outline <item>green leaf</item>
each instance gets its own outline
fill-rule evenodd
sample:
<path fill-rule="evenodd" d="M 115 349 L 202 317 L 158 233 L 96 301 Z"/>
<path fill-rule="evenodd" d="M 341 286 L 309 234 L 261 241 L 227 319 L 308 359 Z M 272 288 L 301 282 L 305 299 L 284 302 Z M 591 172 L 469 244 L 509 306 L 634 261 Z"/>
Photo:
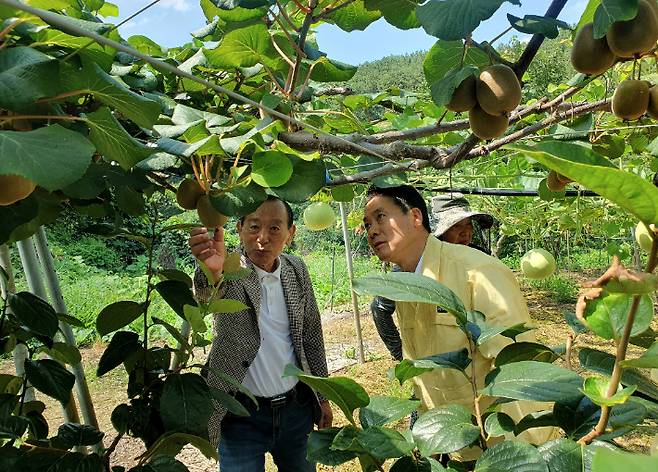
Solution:
<path fill-rule="evenodd" d="M 381 12 L 376 10 L 370 10 L 366 8 L 363 0 L 357 0 L 350 3 L 346 3 L 346 6 L 336 10 L 327 17 L 327 22 L 334 24 L 344 31 L 349 32 L 357 30 L 363 30 L 372 23 L 381 17 Z"/>
<path fill-rule="evenodd" d="M 640 454 L 635 454 L 623 452 L 615 452 L 600 448 L 595 452 L 592 464 L 591 472 L 617 472 L 621 470 L 631 470 L 634 472 L 654 472 L 658 467 L 658 456 L 647 456 Z"/>
<path fill-rule="evenodd" d="M 266 187 L 278 187 L 286 183 L 290 178 L 293 172 L 293 166 L 287 155 L 279 151 L 272 150 L 255 153 L 252 158 L 252 164 L 251 177 L 257 184 Z"/>
<path fill-rule="evenodd" d="M 354 291 L 361 295 L 383 296 L 395 301 L 426 303 L 436 305 L 454 315 L 462 326 L 466 326 L 466 309 L 458 296 L 447 287 L 429 278 L 412 273 L 398 272 L 393 272 L 386 274 L 372 274 L 361 277 L 354 281 Z"/>
<path fill-rule="evenodd" d="M 557 420 L 553 412 L 549 411 L 542 411 L 538 412 L 534 412 L 526 415 L 517 423 L 514 429 L 514 434 L 518 436 L 522 432 L 529 429 L 548 426 L 553 427 L 557 427 L 561 426 Z"/>
<path fill-rule="evenodd" d="M 330 466 L 337 466 L 353 459 L 357 456 L 354 452 L 348 451 L 332 450 L 332 445 L 336 436 L 341 430 L 341 428 L 334 427 L 313 431 L 310 433 L 307 446 L 307 457 L 309 461 L 315 462 Z"/>
<path fill-rule="evenodd" d="M 60 189 L 75 182 L 83 176 L 91 161 L 95 148 L 82 134 L 67 129 L 57 124 L 26 132 L 8 131 L 0 131 L 0 174 L 11 174 L 20 175 L 29 179 L 50 191 Z"/>
<path fill-rule="evenodd" d="M 381 427 L 368 427 L 359 432 L 358 437 L 358 441 L 368 453 L 368 454 L 377 459 L 382 461 L 389 458 L 396 458 L 410 453 L 414 447 L 414 444 L 410 442 L 401 434 L 394 430 Z"/>
<path fill-rule="evenodd" d="M 633 295 L 621 293 L 608 293 L 602 297 L 592 300 L 587 301 L 584 317 L 590 329 L 595 333 L 605 339 L 614 339 L 619 340 L 622 335 L 629 311 L 633 303 Z M 653 316 L 653 303 L 649 295 L 642 295 L 640 301 L 630 336 L 636 336 L 642 333 L 650 326 Z"/>
<path fill-rule="evenodd" d="M 96 328 L 100 336 L 104 336 L 120 329 L 128 325 L 144 313 L 145 308 L 143 304 L 132 301 L 120 301 L 111 304 L 102 309 L 96 320 Z"/>
<path fill-rule="evenodd" d="M 90 446 L 98 443 L 104 438 L 104 433 L 89 425 L 84 425 L 72 423 L 66 423 L 61 425 L 58 429 L 57 437 L 55 439 L 57 442 L 58 446 L 62 446 L 66 449 L 70 449 L 76 446 Z"/>
<path fill-rule="evenodd" d="M 207 330 L 207 326 L 205 323 L 199 307 L 195 307 L 188 305 L 184 305 L 183 309 L 185 318 L 191 327 L 194 332 L 201 333 L 205 333 Z"/>
<path fill-rule="evenodd" d="M 123 127 L 114 116 L 109 108 L 102 107 L 96 111 L 85 115 L 85 119 L 90 129 L 89 138 L 94 144 L 98 150 L 108 162 L 115 161 L 119 163 L 121 167 L 127 170 L 131 168 L 141 161 L 145 159 L 155 152 L 156 148 L 148 148 L 133 138 Z"/>
<path fill-rule="evenodd" d="M 209 311 L 212 313 L 236 313 L 248 309 L 247 305 L 246 305 L 238 300 L 232 299 L 218 299 L 216 300 L 212 300 L 209 304 Z"/>
<path fill-rule="evenodd" d="M 364 6 L 370 10 L 379 10 L 388 23 L 400 29 L 405 30 L 419 27 L 420 25 L 416 16 L 416 8 L 418 3 L 421 3 L 421 0 L 365 0 Z"/>
<path fill-rule="evenodd" d="M 479 69 L 475 66 L 468 64 L 460 68 L 450 70 L 442 79 L 430 83 L 431 98 L 437 106 L 444 106 L 449 103 L 455 90 L 462 82 L 464 80 L 472 75 L 479 75 Z"/>
<path fill-rule="evenodd" d="M 446 470 L 439 462 L 432 458 L 418 458 L 411 456 L 403 456 L 394 463 L 391 467 L 390 472 L 437 472 Z M 453 471 L 456 469 L 448 469 Z"/>
<path fill-rule="evenodd" d="M 232 121 L 231 118 L 221 115 L 201 110 L 180 104 L 176 104 L 171 119 L 175 125 L 179 125 L 198 124 L 199 120 L 205 121 L 207 127 L 213 127 L 222 126 Z"/>
<path fill-rule="evenodd" d="M 30 47 L 17 46 L 0 50 L 0 107 L 15 111 L 31 110 L 38 99 L 56 95 L 59 88 L 59 71 L 58 62 L 53 58 Z"/>
<path fill-rule="evenodd" d="M 457 451 L 474 443 L 480 435 L 479 427 L 473 424 L 471 411 L 460 405 L 449 405 L 449 406 L 430 410 L 420 416 L 414 425 L 412 432 L 416 445 L 423 456 L 429 456 L 433 454 L 448 453 Z"/>
<path fill-rule="evenodd" d="M 217 68 L 224 69 L 243 67 L 250 67 L 260 63 L 270 65 L 274 62 L 277 53 L 273 47 L 269 32 L 265 24 L 261 23 L 251 25 L 230 31 L 224 35 L 218 47 L 210 50 L 203 50 L 210 66 Z"/>
<path fill-rule="evenodd" d="M 100 377 L 118 366 L 131 356 L 133 353 L 141 348 L 138 335 L 134 332 L 118 331 L 113 336 L 109 344 L 103 353 L 98 363 L 96 375 Z"/>
<path fill-rule="evenodd" d="M 313 67 L 311 74 L 311 79 L 317 82 L 341 82 L 349 80 L 354 76 L 358 69 L 358 67 L 333 60 L 323 56 L 315 61 Z"/>
<path fill-rule="evenodd" d="M 550 348 L 541 344 L 532 342 L 519 342 L 508 345 L 500 351 L 495 360 L 496 367 L 520 361 L 530 360 L 534 361 L 551 363 L 560 357 Z"/>
<path fill-rule="evenodd" d="M 518 400 L 549 401 L 557 401 L 566 402 L 578 400 L 582 396 L 580 389 L 583 380 L 579 375 L 567 369 L 551 364 L 533 361 L 523 361 L 501 366 L 489 373 L 485 380 L 486 385 L 479 393 L 491 396 L 508 398 Z"/>
<path fill-rule="evenodd" d="M 228 10 L 223 9 L 217 6 L 218 1 L 208 0 L 200 0 L 201 7 L 208 21 L 212 21 L 217 16 L 220 20 L 221 26 L 225 26 L 230 23 L 239 23 L 246 22 L 250 20 L 260 20 L 266 13 L 266 7 L 255 9 L 238 7 Z M 222 0 L 220 1 L 224 2 L 227 0 Z"/>
<path fill-rule="evenodd" d="M 582 334 L 587 332 L 588 330 L 586 326 L 584 326 L 572 311 L 566 311 L 562 313 L 565 320 L 576 336 L 577 335 Z"/>
<path fill-rule="evenodd" d="M 6 374 L 0 374 L 0 394 L 7 393 L 14 395 L 17 395 L 21 388 L 23 378 L 12 375 Z"/>
<path fill-rule="evenodd" d="M 405 417 L 415 410 L 420 403 L 419 401 L 380 396 L 373 396 L 367 406 L 363 407 L 359 410 L 359 419 L 362 427 L 375 426 L 383 426 Z"/>
<path fill-rule="evenodd" d="M 14 315 L 22 326 L 30 332 L 50 338 L 54 337 L 58 328 L 58 320 L 56 312 L 49 303 L 33 294 L 29 292 L 21 292 L 12 296 L 9 300 L 9 305 Z"/>
<path fill-rule="evenodd" d="M 600 406 L 611 406 L 625 403 L 634 392 L 636 390 L 636 386 L 619 389 L 612 397 L 607 397 L 606 394 L 609 384 L 609 378 L 591 377 L 585 378 L 585 380 L 582 392 L 589 397 L 592 402 Z"/>
<path fill-rule="evenodd" d="M 129 45 L 138 51 L 144 54 L 155 57 L 163 57 L 165 54 L 161 46 L 156 43 L 152 40 L 145 36 L 141 35 L 134 35 L 129 37 L 127 41 Z"/>
<path fill-rule="evenodd" d="M 444 368 L 458 370 L 464 372 L 466 368 L 470 365 L 471 360 L 468 355 L 468 351 L 465 347 L 464 349 L 435 355 L 413 360 L 405 359 L 398 363 L 393 370 L 393 374 L 400 384 L 412 378 L 435 369 Z"/>
<path fill-rule="evenodd" d="M 307 201 L 312 196 L 320 190 L 326 184 L 326 168 L 324 162 L 320 159 L 311 161 L 307 161 L 288 155 L 289 158 L 293 164 L 293 174 L 286 184 L 275 188 L 271 188 L 270 192 L 282 199 L 291 203 L 298 203 Z"/>
<path fill-rule="evenodd" d="M 160 325 L 164 327 L 167 331 L 180 345 L 184 351 L 191 351 L 191 347 L 189 344 L 188 339 L 184 337 L 179 330 L 172 325 L 156 317 L 152 317 L 154 324 Z"/>
<path fill-rule="evenodd" d="M 207 426 L 208 420 L 213 410 L 210 391 L 206 382 L 200 375 L 191 373 L 183 374 L 170 374 L 165 381 L 160 402 L 160 412 L 165 429 L 196 435 L 203 437 L 207 436 Z"/>
<path fill-rule="evenodd" d="M 593 21 L 594 27 L 594 38 L 603 38 L 613 22 L 629 20 L 635 17 L 638 11 L 638 0 L 601 0 L 600 4 L 595 12 Z"/>
<path fill-rule="evenodd" d="M 353 186 L 349 184 L 345 184 L 330 188 L 332 197 L 335 201 L 342 202 L 349 202 L 353 200 L 355 195 Z"/>
<path fill-rule="evenodd" d="M 579 361 L 582 367 L 588 370 L 607 376 L 611 376 L 615 361 L 615 356 L 598 350 L 587 348 L 583 348 L 578 352 Z M 647 378 L 634 368 L 627 368 L 622 371 L 621 383 L 626 386 L 636 385 L 638 391 L 658 401 L 658 385 Z"/>
<path fill-rule="evenodd" d="M 189 444 L 193 446 L 203 454 L 208 459 L 217 461 L 217 449 L 208 442 L 208 440 L 198 436 L 177 432 L 163 434 L 145 453 L 145 457 L 169 456 L 174 457 L 182 450 L 185 445 Z"/>
<path fill-rule="evenodd" d="M 237 400 L 236 400 L 234 396 L 216 388 L 209 386 L 212 398 L 222 406 L 229 412 L 238 416 L 247 417 L 251 415 L 246 408 Z"/>
<path fill-rule="evenodd" d="M 55 342 L 51 348 L 44 347 L 38 350 L 47 353 L 49 356 L 63 364 L 74 365 L 80 364 L 81 360 L 81 356 L 80 352 L 76 346 L 61 342 Z"/>
<path fill-rule="evenodd" d="M 247 187 L 241 187 L 235 188 L 229 192 L 216 196 L 211 196 L 210 199 L 213 206 L 216 210 L 225 215 L 232 216 L 244 216 L 256 210 L 266 199 L 267 195 L 262 187 L 254 183 L 250 183 Z"/>
<path fill-rule="evenodd" d="M 25 372 L 27 380 L 39 391 L 59 401 L 64 405 L 68 404 L 71 395 L 71 391 L 75 382 L 75 376 L 58 362 L 50 359 L 46 359 L 34 361 L 27 359 L 25 361 Z"/>
<path fill-rule="evenodd" d="M 76 91 L 81 94 L 88 93 L 93 94 L 95 98 L 106 105 L 115 109 L 141 127 L 149 129 L 154 125 L 160 115 L 160 103 L 146 98 L 130 90 L 104 71 L 96 63 L 88 63 L 81 69 L 70 66 L 62 68 L 62 83 L 67 85 L 63 91 L 67 92 Z"/>
<path fill-rule="evenodd" d="M 174 311 L 179 316 L 185 321 L 184 309 L 184 305 L 198 306 L 190 289 L 185 283 L 175 280 L 166 280 L 158 283 L 155 287 L 156 291 L 160 294 L 165 301 Z"/>
<path fill-rule="evenodd" d="M 548 466 L 550 472 L 556 472 L 579 471 L 584 470 L 582 465 L 583 459 L 580 445 L 571 439 L 561 438 L 544 443 L 538 446 L 537 450 Z"/>
<path fill-rule="evenodd" d="M 444 40 L 456 40 L 468 37 L 479 25 L 483 21 L 489 18 L 507 1 L 516 5 L 520 5 L 519 0 L 432 0 L 416 8 L 416 14 L 420 23 L 427 33 Z"/>
<path fill-rule="evenodd" d="M 517 17 L 508 13 L 507 16 L 509 22 L 514 29 L 523 33 L 532 34 L 543 34 L 546 38 L 554 39 L 558 37 L 560 28 L 565 29 L 570 29 L 569 23 L 553 18 L 535 15 L 526 15 L 522 18 Z"/>
<path fill-rule="evenodd" d="M 32 195 L 24 199 L 19 201 L 12 205 L 6 206 L 0 206 L 0 219 L 3 223 L 0 227 L 0 244 L 4 244 L 11 240 L 15 230 L 37 219 L 39 212 L 39 206 L 38 199 Z M 2 139 L 0 135 L 0 140 Z"/>
<path fill-rule="evenodd" d="M 487 416 L 484 424 L 485 430 L 490 437 L 504 436 L 507 433 L 515 433 L 515 424 L 513 419 L 507 414 L 500 412 L 495 412 Z"/>
<path fill-rule="evenodd" d="M 589 0 L 586 7 L 581 16 L 576 26 L 572 33 L 572 40 L 579 30 L 585 25 L 589 23 L 593 23 L 595 12 L 602 0 Z"/>
<path fill-rule="evenodd" d="M 482 67 L 489 64 L 489 59 L 487 55 L 479 49 L 473 48 L 468 48 L 465 55 L 462 41 L 448 41 L 438 40 L 426 54 L 423 64 L 423 70 L 427 83 L 431 85 L 440 80 L 451 70 L 459 69 L 462 64 L 462 55 L 464 59 L 463 65 L 473 65 L 477 67 Z"/>
<path fill-rule="evenodd" d="M 590 146 L 572 142 L 546 141 L 532 146 L 527 146 L 516 144 L 509 147 L 524 153 L 536 160 L 540 163 L 581 184 L 623 208 L 645 223 L 658 223 L 658 189 L 649 181 L 635 174 L 619 170 L 603 157 L 592 151 Z"/>
<path fill-rule="evenodd" d="M 284 376 L 294 376 L 311 387 L 315 391 L 327 399 L 335 403 L 343 412 L 348 420 L 353 424 L 355 424 L 353 413 L 355 409 L 365 406 L 369 404 L 370 399 L 366 391 L 356 382 L 350 378 L 337 376 L 333 377 L 318 377 L 307 374 L 293 365 L 289 364 L 284 369 Z"/>
<path fill-rule="evenodd" d="M 102 69 L 109 71 L 113 65 L 114 51 L 108 51 L 102 46 L 96 43 L 89 44 L 90 40 L 85 37 L 76 37 L 54 29 L 42 29 L 36 35 L 35 42 L 31 44 L 32 49 L 38 45 L 58 46 L 76 51 L 79 55 L 87 60 L 98 63 Z M 60 84 L 56 80 L 55 84 Z"/>
<path fill-rule="evenodd" d="M 507 441 L 495 445 L 486 450 L 477 461 L 474 472 L 497 472 L 504 471 L 527 472 L 549 472 L 548 466 L 536 448 L 532 445 L 524 442 L 516 441 Z"/>
<path fill-rule="evenodd" d="M 658 342 L 656 342 L 643 353 L 642 356 L 636 359 L 626 360 L 622 361 L 622 365 L 625 367 L 650 368 L 658 368 Z"/>

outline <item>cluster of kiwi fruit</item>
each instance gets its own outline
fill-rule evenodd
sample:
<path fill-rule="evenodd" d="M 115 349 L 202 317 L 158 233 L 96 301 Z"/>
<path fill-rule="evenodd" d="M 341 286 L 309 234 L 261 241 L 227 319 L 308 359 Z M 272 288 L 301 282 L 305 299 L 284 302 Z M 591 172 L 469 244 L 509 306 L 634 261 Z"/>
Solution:
<path fill-rule="evenodd" d="M 639 0 L 637 15 L 630 20 L 613 22 L 603 38 L 595 39 L 593 23 L 585 24 L 579 31 L 574 40 L 571 56 L 572 65 L 579 72 L 590 75 L 598 75 L 604 73 L 619 60 L 637 59 L 655 48 L 658 37 L 658 3 L 654 0 Z M 658 119 L 658 87 L 646 81 L 633 78 L 620 83 L 612 97 L 612 113 L 623 120 L 635 120 L 647 113 L 654 119 Z"/>
<path fill-rule="evenodd" d="M 18 175 L 0 175 L 0 206 L 7 206 L 17 202 L 29 196 L 36 189 L 36 183 L 28 179 Z"/>
<path fill-rule="evenodd" d="M 463 80 L 455 90 L 446 108 L 456 112 L 469 112 L 469 122 L 471 130 L 478 138 L 485 140 L 493 139 L 504 134 L 509 124 L 509 113 L 519 105 L 521 100 L 521 86 L 515 73 L 511 68 L 503 64 L 494 64 L 482 70 L 478 77 L 472 75 Z"/>
<path fill-rule="evenodd" d="M 226 222 L 228 217 L 218 212 L 213 206 L 208 193 L 196 179 L 187 178 L 183 180 L 179 186 L 176 193 L 176 198 L 179 205 L 186 210 L 196 210 L 200 221 L 206 228 L 215 228 L 223 226 Z"/>

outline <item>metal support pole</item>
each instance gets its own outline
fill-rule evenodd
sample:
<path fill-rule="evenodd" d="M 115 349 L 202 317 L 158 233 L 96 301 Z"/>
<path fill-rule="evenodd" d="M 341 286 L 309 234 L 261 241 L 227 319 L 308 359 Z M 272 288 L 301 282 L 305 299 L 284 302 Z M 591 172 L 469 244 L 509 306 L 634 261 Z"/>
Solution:
<path fill-rule="evenodd" d="M 365 363 L 364 352 L 362 334 L 357 296 L 353 288 L 353 269 L 350 239 L 348 229 L 347 216 L 343 202 L 339 202 L 344 242 L 345 246 L 347 266 L 354 313 L 355 327 L 357 339 L 359 359 L 360 363 Z"/>
<path fill-rule="evenodd" d="M 9 247 L 3 244 L 0 248 L 0 264 L 7 274 L 8 278 L 6 286 L 3 279 L 0 284 L 2 289 L 2 297 L 5 298 L 11 293 L 15 293 L 16 289 L 11 262 Z M 13 351 L 13 357 L 16 375 L 22 378 L 25 374 L 24 366 L 25 361 L 28 357 L 28 352 L 27 347 L 23 344 L 18 344 Z M 25 400 L 28 402 L 34 401 L 36 398 L 34 388 L 28 385 L 25 396 Z"/>
<path fill-rule="evenodd" d="M 31 292 L 44 300 L 48 300 L 46 290 L 42 280 L 39 268 L 39 262 L 37 258 L 32 238 L 30 237 L 18 242 L 17 245 L 25 274 Z M 80 421 L 74 398 L 72 395 L 69 403 L 62 406 L 63 416 L 66 422 L 75 423 L 79 424 Z"/>
<path fill-rule="evenodd" d="M 40 227 L 35 236 L 36 247 L 38 256 L 41 262 L 49 292 L 55 309 L 59 313 L 68 314 L 67 310 L 63 297 L 61 289 L 54 265 L 54 261 L 48 245 L 46 234 L 44 228 Z M 85 424 L 92 426 L 99 430 L 98 423 L 83 367 L 81 362 L 70 366 L 76 378 L 75 387 L 80 408 Z M 73 331 L 71 327 L 68 323 L 60 321 L 59 326 L 64 335 L 65 342 L 73 347 L 77 347 L 77 345 Z M 99 450 L 101 445 L 97 445 L 93 447 Z"/>

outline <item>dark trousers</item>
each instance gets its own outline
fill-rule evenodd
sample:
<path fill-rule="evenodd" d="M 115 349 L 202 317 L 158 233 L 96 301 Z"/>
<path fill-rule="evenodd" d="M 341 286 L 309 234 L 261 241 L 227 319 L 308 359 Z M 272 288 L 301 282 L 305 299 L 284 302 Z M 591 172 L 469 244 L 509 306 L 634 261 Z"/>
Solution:
<path fill-rule="evenodd" d="M 265 468 L 265 453 L 270 452 L 279 471 L 286 472 L 302 472 L 315 471 L 317 466 L 306 459 L 308 436 L 313 429 L 313 409 L 314 395 L 307 387 L 300 383 L 292 397 L 282 405 L 272 405 L 268 401 L 261 399 L 257 408 L 251 400 L 242 401 L 251 416 L 242 417 L 227 413 L 221 424 L 221 437 L 218 449 L 219 455 L 219 467 L 221 472 L 263 472 Z"/>

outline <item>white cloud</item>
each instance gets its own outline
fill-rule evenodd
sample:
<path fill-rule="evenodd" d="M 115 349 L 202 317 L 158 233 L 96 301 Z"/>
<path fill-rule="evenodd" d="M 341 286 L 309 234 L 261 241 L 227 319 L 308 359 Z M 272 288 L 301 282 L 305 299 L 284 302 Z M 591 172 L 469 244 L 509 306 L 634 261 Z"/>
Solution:
<path fill-rule="evenodd" d="M 191 6 L 189 0 L 162 0 L 160 3 L 161 7 L 170 8 L 176 11 L 184 12 L 190 10 Z"/>

